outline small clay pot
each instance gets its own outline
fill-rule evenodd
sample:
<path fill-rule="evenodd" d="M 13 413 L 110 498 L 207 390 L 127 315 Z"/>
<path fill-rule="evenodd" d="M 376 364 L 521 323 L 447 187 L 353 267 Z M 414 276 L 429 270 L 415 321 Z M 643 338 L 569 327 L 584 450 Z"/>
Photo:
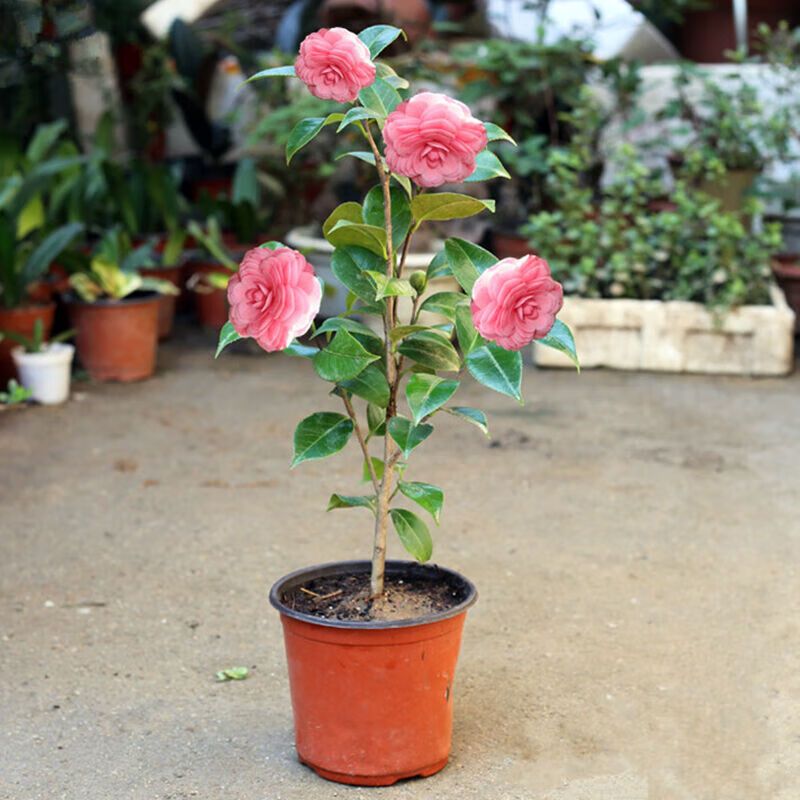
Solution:
<path fill-rule="evenodd" d="M 162 294 L 159 296 L 158 319 L 158 340 L 167 339 L 171 335 L 178 295 Z M 163 267 L 145 268 L 140 270 L 141 275 L 167 281 L 180 290 L 181 284 L 182 266 L 178 264 L 170 267 Z"/>
<path fill-rule="evenodd" d="M 498 259 L 511 258 L 521 258 L 528 255 L 535 254 L 527 237 L 517 233 L 505 232 L 496 230 L 492 230 L 492 242 L 494 252 Z"/>
<path fill-rule="evenodd" d="M 329 564 L 298 571 L 279 580 L 270 591 L 270 602 L 281 613 L 295 723 L 295 740 L 298 758 L 328 780 L 357 785 L 388 785 L 406 777 L 431 775 L 444 767 L 450 754 L 453 705 L 453 682 L 466 610 L 478 599 L 474 585 L 455 572 L 414 562 L 388 561 L 385 574 L 409 576 L 437 583 L 445 579 L 457 593 L 456 604 L 448 610 L 422 617 L 386 622 L 340 621 L 317 617 L 294 610 L 283 600 L 316 577 L 370 572 L 370 561 Z"/>
<path fill-rule="evenodd" d="M 0 332 L 9 331 L 32 338 L 36 320 L 42 320 L 44 341 L 48 339 L 52 328 L 55 310 L 55 303 L 49 302 L 22 306 L 14 309 L 0 309 Z M 11 379 L 15 379 L 19 376 L 12 357 L 11 351 L 18 346 L 17 342 L 5 338 L 0 341 L 0 390 L 4 390 Z"/>
<path fill-rule="evenodd" d="M 127 382 L 145 379 L 153 374 L 156 360 L 158 327 L 159 295 L 154 292 L 137 292 L 121 300 L 101 300 L 91 304 L 70 296 L 67 302 L 71 325 L 76 329 L 75 343 L 80 362 L 93 379 L 100 381 L 116 381 Z"/>
<path fill-rule="evenodd" d="M 194 299 L 196 315 L 198 321 L 202 327 L 218 330 L 228 321 L 228 302 L 225 290 L 219 289 L 213 289 L 200 285 L 194 292 Z M 213 273 L 223 273 L 231 272 L 217 262 L 202 262 L 192 261 L 187 265 L 186 270 L 189 275 L 190 282 L 195 275 L 207 275 Z"/>

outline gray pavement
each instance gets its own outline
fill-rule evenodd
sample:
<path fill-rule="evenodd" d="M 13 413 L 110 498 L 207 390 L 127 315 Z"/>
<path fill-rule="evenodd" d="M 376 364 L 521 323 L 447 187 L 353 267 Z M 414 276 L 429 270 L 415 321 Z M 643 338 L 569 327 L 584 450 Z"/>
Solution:
<path fill-rule="evenodd" d="M 388 800 L 798 800 L 800 789 L 800 375 L 774 380 L 596 372 L 528 371 L 524 406 L 471 384 L 459 399 L 488 411 L 493 440 L 449 416 L 411 462 L 408 476 L 442 486 L 447 494 L 441 529 L 436 530 L 435 559 L 470 576 L 482 595 L 468 616 L 455 690 L 455 730 L 451 763 L 439 775 L 378 790 L 328 784 L 296 762 L 280 625 L 265 596 L 272 581 L 298 566 L 370 554 L 370 517 L 361 511 L 324 513 L 330 491 L 353 492 L 360 459 L 354 446 L 336 458 L 288 471 L 293 425 L 310 411 L 337 408 L 304 359 L 234 354 L 213 362 L 211 339 L 185 330 L 160 353 L 158 375 L 136 386 L 75 384 L 76 396 L 66 405 L 0 414 L 0 797 L 4 800 L 184 800 L 285 800 L 378 798 Z M 243 664 L 252 672 L 243 682 L 216 684 L 215 671 Z"/>

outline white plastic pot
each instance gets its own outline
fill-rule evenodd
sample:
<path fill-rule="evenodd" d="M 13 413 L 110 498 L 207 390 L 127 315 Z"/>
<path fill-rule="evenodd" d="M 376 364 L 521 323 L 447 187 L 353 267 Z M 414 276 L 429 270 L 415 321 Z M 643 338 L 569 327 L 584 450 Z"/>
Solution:
<path fill-rule="evenodd" d="M 12 354 L 21 384 L 32 391 L 32 399 L 43 404 L 62 404 L 69 396 L 71 366 L 74 353 L 74 345 L 62 343 L 45 344 L 41 353 L 26 353 L 22 347 L 13 349 Z"/>

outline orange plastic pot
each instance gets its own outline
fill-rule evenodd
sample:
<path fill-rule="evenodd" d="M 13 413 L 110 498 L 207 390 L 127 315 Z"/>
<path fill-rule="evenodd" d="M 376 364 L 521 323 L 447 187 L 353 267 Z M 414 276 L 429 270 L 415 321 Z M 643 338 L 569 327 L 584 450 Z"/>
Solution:
<path fill-rule="evenodd" d="M 466 611 L 478 599 L 474 585 L 457 573 L 441 568 L 400 561 L 387 562 L 387 575 L 410 575 L 434 582 L 448 580 L 457 594 L 457 605 L 447 611 L 412 619 L 388 622 L 331 621 L 295 611 L 285 602 L 295 590 L 317 577 L 370 571 L 367 560 L 323 565 L 295 572 L 278 581 L 271 590 L 270 601 L 281 613 L 295 725 L 295 741 L 298 758 L 324 778 L 341 783 L 361 785 L 388 785 L 405 778 L 431 775 L 444 767 L 450 754 L 453 713 L 453 683 Z"/>
<path fill-rule="evenodd" d="M 71 326 L 76 329 L 75 345 L 81 363 L 93 379 L 100 381 L 114 381 L 129 382 L 143 379 L 152 375 L 155 368 L 157 345 L 159 295 L 153 292 L 141 292 L 117 301 L 105 300 L 89 303 L 72 298 L 67 302 Z"/>
<path fill-rule="evenodd" d="M 195 310 L 198 322 L 204 327 L 219 330 L 228 320 L 228 308 L 227 293 L 221 289 L 211 289 L 204 287 L 200 287 L 194 291 L 195 303 Z M 225 273 L 230 271 L 218 263 L 206 262 L 191 262 L 187 268 L 190 277 L 196 274 L 207 275 L 213 273 Z"/>
<path fill-rule="evenodd" d="M 160 294 L 158 300 L 158 340 L 167 339 L 171 335 L 178 295 Z M 142 275 L 167 281 L 173 284 L 176 288 L 180 289 L 181 285 L 182 266 L 180 264 L 169 267 L 162 267 L 146 268 L 141 270 Z"/>
<path fill-rule="evenodd" d="M 55 306 L 54 302 L 47 302 L 23 306 L 11 309 L 0 309 L 0 332 L 9 331 L 29 337 L 33 337 L 34 327 L 37 320 L 41 320 L 43 328 L 43 339 L 48 339 L 53 325 Z M 10 352 L 19 344 L 8 338 L 0 340 L 0 391 L 5 389 L 9 380 L 17 378 L 17 371 Z"/>

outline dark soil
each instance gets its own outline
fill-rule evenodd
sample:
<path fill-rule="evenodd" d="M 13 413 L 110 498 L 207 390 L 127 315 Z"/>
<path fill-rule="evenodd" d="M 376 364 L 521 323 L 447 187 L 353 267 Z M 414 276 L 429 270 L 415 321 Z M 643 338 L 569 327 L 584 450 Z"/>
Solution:
<path fill-rule="evenodd" d="M 441 581 L 413 575 L 386 575 L 383 596 L 370 599 L 370 577 L 368 573 L 356 574 L 325 576 L 310 581 L 302 587 L 285 593 L 281 599 L 288 608 L 313 616 L 344 621 L 393 621 L 414 618 L 448 610 L 463 601 L 467 594 L 466 587 L 450 582 L 443 574 Z"/>

